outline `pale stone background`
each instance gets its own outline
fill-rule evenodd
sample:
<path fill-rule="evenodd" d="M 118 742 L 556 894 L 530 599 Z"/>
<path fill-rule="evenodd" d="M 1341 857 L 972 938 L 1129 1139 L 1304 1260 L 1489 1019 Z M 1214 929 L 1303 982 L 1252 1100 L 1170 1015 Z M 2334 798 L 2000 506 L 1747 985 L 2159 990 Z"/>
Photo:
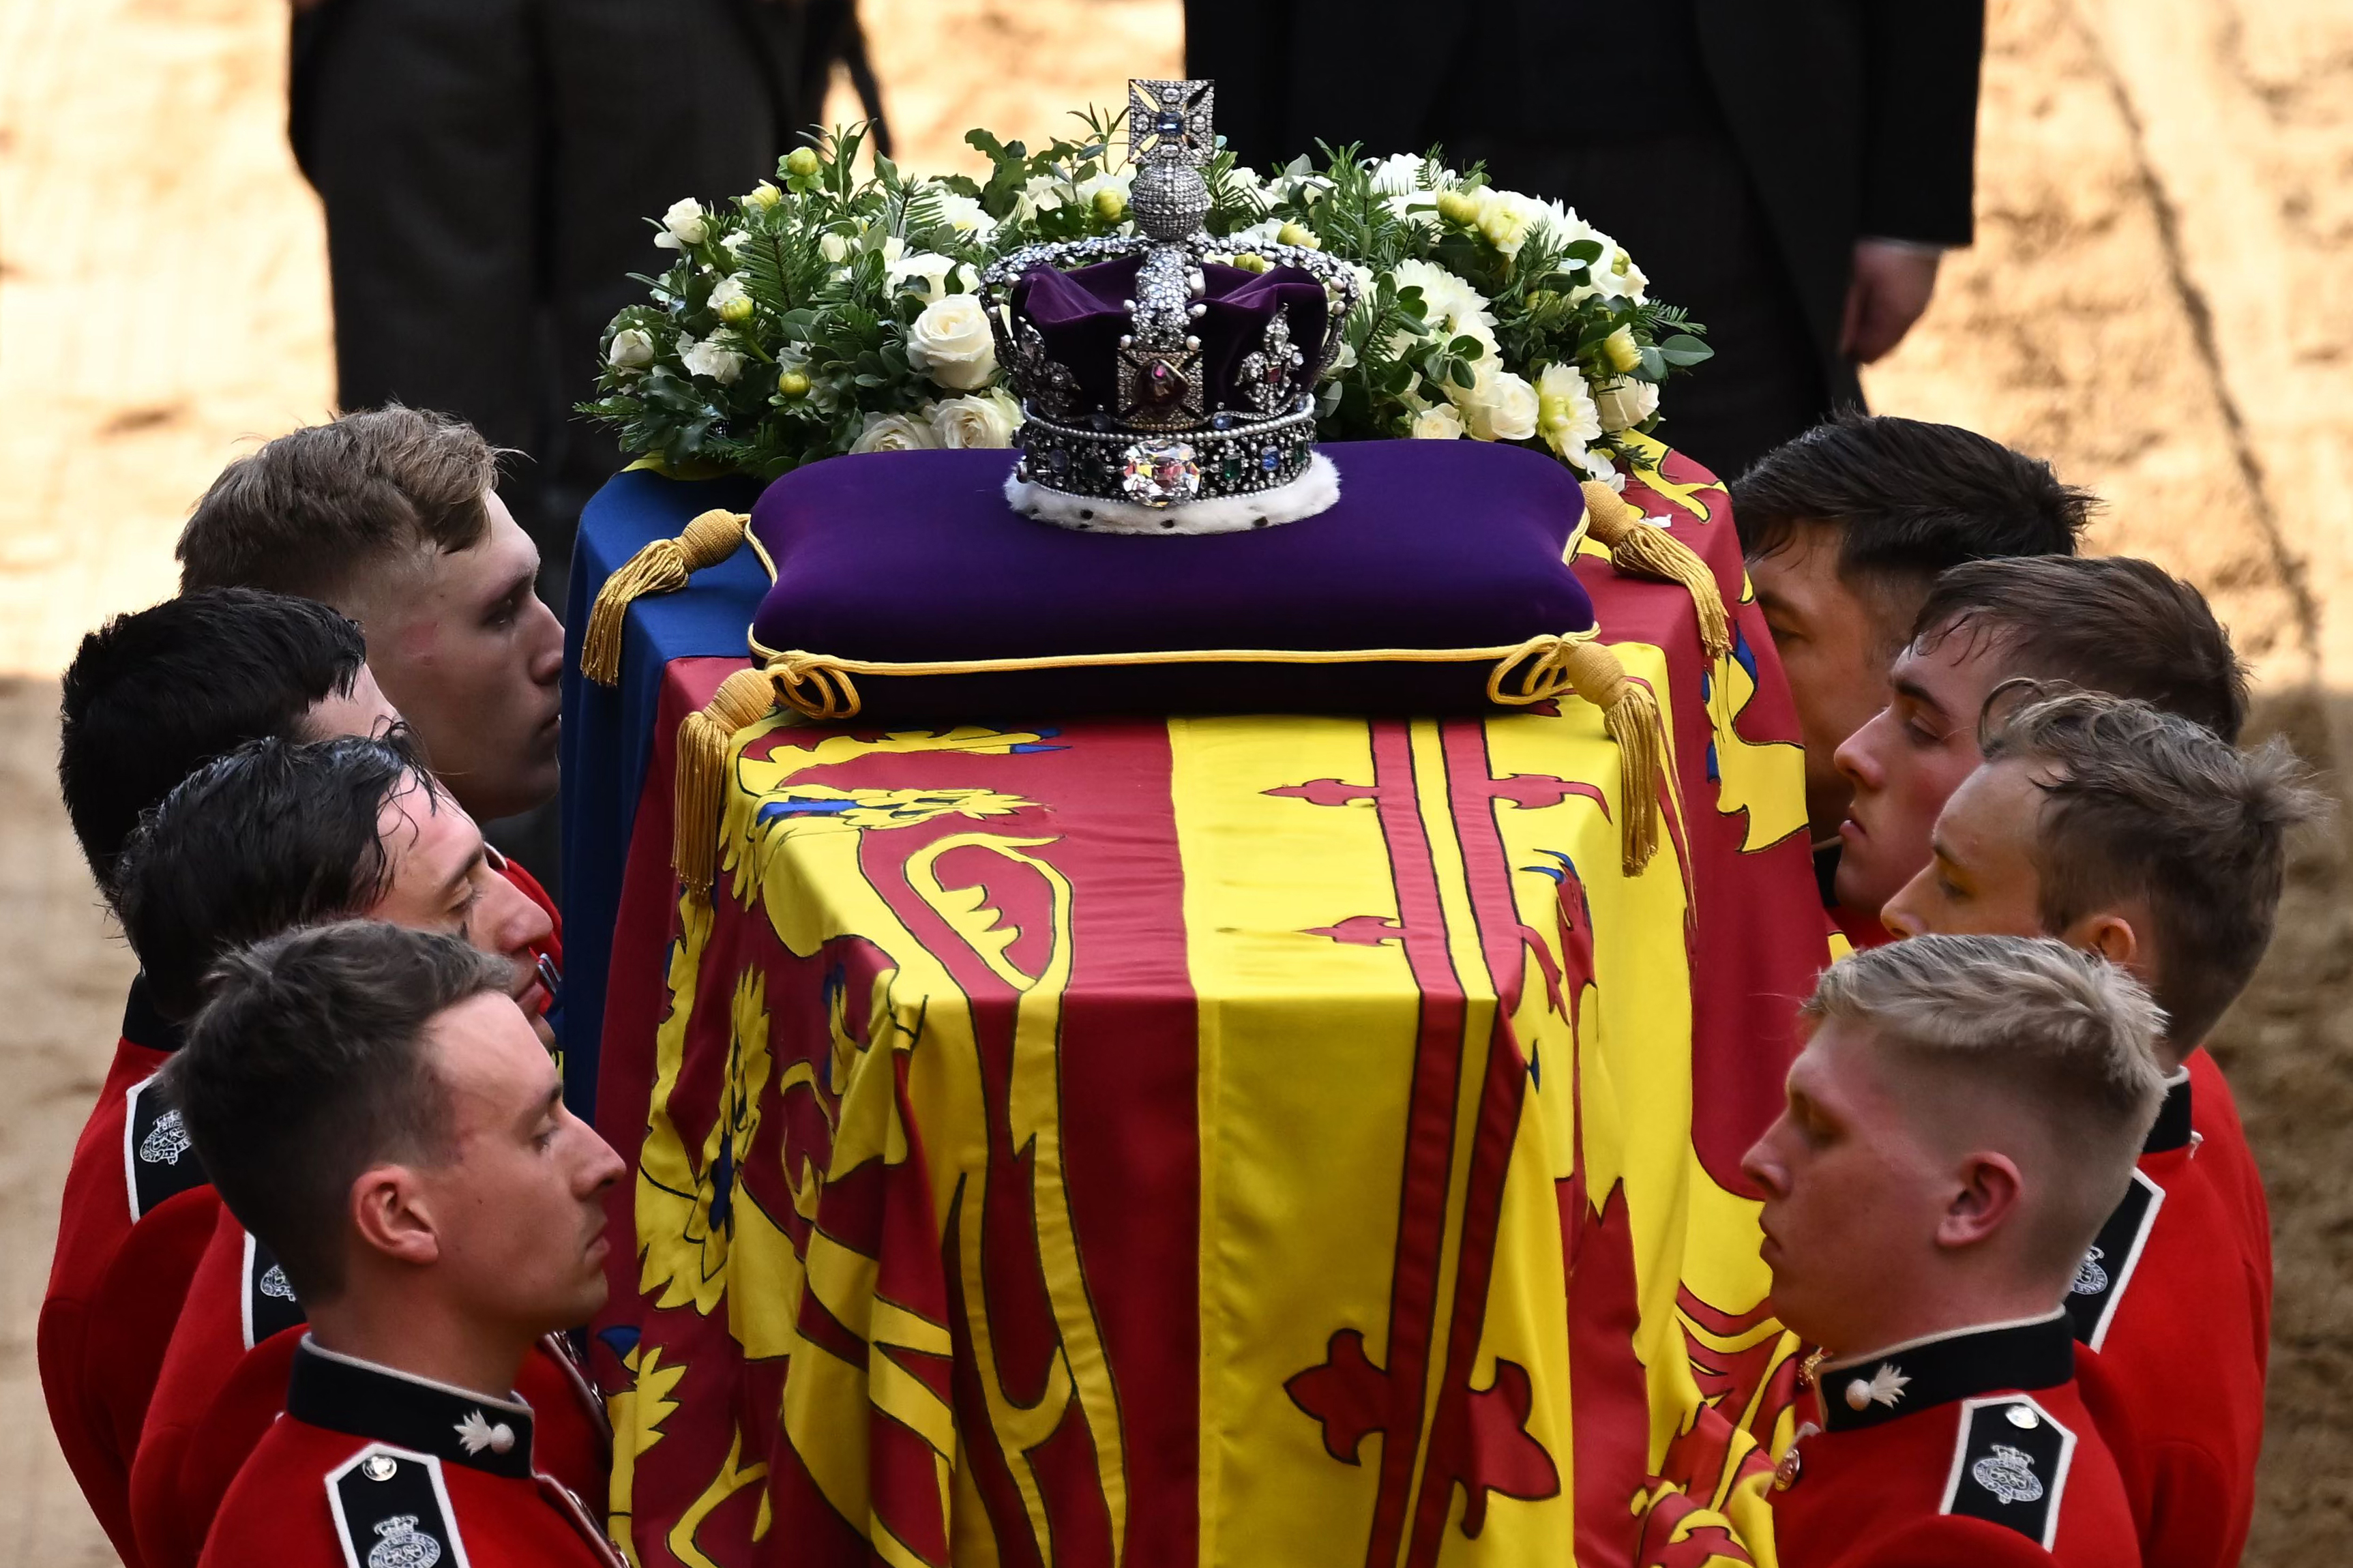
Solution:
<path fill-rule="evenodd" d="M 53 796 L 55 679 L 83 629 L 172 591 L 171 542 L 193 499 L 241 443 L 323 415 L 332 395 L 320 218 L 283 143 L 283 0 L 0 0 L 0 1568 L 110 1561 L 48 1435 L 31 1348 L 63 1165 L 102 1068 L 131 965 L 103 921 Z M 2327 0 L 1992 0 L 1975 250 L 1953 258 L 1929 318 L 1867 384 L 1879 409 L 1965 423 L 2044 456 L 2111 500 L 2098 545 L 2149 555 L 2206 587 L 2263 675 L 2264 718 L 2334 773 L 2353 677 L 2353 5 Z M 2353 948 L 2335 830 L 2303 847 L 2274 959 L 2219 1041 L 2271 1182 L 2278 1230 L 2280 1291 L 2264 1505 L 2250 1562 L 2334 1560 L 2353 1517 L 2353 1205 L 2341 1174 L 2353 1159 Z M 875 58 L 910 167 L 976 167 L 960 132 L 974 123 L 1036 141 L 1080 102 L 1118 102 L 1128 75 L 1176 74 L 1180 45 L 1175 0 L 866 0 Z"/>

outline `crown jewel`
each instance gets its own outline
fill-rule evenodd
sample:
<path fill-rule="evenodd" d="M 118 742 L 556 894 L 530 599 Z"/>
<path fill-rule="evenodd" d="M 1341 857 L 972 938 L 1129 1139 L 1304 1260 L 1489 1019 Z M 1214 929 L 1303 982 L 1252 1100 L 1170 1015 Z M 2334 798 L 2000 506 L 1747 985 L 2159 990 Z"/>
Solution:
<path fill-rule="evenodd" d="M 1250 247 L 1272 266 L 1258 273 L 1208 259 L 1229 247 L 1202 227 L 1212 201 L 1202 170 L 1215 152 L 1210 81 L 1132 80 L 1127 122 L 1134 173 L 1129 201 L 1137 234 L 1024 247 L 990 266 L 981 282 L 1000 362 L 1028 416 L 1018 437 L 1023 455 L 1007 493 L 1023 511 L 1072 527 L 1181 532 L 1221 531 L 1293 520 L 1324 509 L 1337 493 L 1329 466 L 1314 458 L 1314 386 L 1337 353 L 1359 286 L 1348 267 L 1313 249 L 1276 244 Z"/>

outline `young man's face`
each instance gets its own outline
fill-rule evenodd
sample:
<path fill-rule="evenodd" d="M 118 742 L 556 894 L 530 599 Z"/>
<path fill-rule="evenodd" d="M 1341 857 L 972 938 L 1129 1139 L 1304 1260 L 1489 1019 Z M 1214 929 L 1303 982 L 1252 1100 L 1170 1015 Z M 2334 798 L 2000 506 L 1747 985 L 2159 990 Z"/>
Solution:
<path fill-rule="evenodd" d="M 1867 1028 L 1834 1019 L 1819 1026 L 1787 1076 L 1785 1111 L 1743 1158 L 1743 1171 L 1764 1194 L 1762 1259 L 1773 1272 L 1772 1300 L 1777 1316 L 1801 1337 L 1838 1354 L 1866 1352 L 1892 1341 L 1891 1312 L 1932 1286 L 1938 1222 L 1950 1195 L 1950 1176 L 1937 1152 L 1915 1129 L 1913 1115 L 1883 1081 Z"/>
<path fill-rule="evenodd" d="M 2040 910 L 2040 877 L 2036 858 L 2043 796 L 2026 762 L 2009 757 L 1977 768 L 1956 789 L 1934 825 L 1930 861 L 1885 904 L 1882 918 L 1889 929 L 1904 938 L 1931 933 L 2047 936 Z"/>
<path fill-rule="evenodd" d="M 1924 653 L 1916 644 L 1899 654 L 1890 673 L 1888 703 L 1836 750 L 1836 764 L 1853 792 L 1839 831 L 1842 847 L 1834 891 L 1841 907 L 1874 914 L 1929 861 L 1931 830 L 1951 794 L 1978 763 L 1978 722 L 1987 698 L 2007 671 L 1996 639 L 1952 634 Z"/>
<path fill-rule="evenodd" d="M 1857 592 L 1838 572 L 1842 532 L 1837 525 L 1802 521 L 1794 524 L 1782 548 L 1747 562 L 1748 574 L 1791 688 L 1804 750 L 1809 816 L 1815 843 L 1835 837 L 1852 789 L 1834 763 L 1833 753 L 1884 703 L 1890 651 L 1902 634 L 1889 624 L 1897 607 L 1880 603 L 1880 595 Z"/>
<path fill-rule="evenodd" d="M 556 788 L 563 630 L 534 590 L 538 552 L 493 491 L 485 497 L 491 524 L 484 540 L 465 551 L 432 553 L 422 562 L 392 565 L 363 594 L 372 663 L 385 690 L 417 734 L 437 774 L 475 817 L 487 820 L 528 811 L 552 797 Z"/>
<path fill-rule="evenodd" d="M 449 1096 L 453 1139 L 448 1161 L 416 1171 L 438 1235 L 437 1277 L 473 1321 L 525 1339 L 585 1324 L 607 1300 L 604 1192 L 623 1174 L 623 1163 L 600 1136 L 565 1108 L 557 1068 L 514 1009 L 499 996 L 484 994 L 443 1012 L 428 1026 L 434 1071 Z"/>
<path fill-rule="evenodd" d="M 533 948 L 551 935 L 552 924 L 545 911 L 492 868 L 479 826 L 452 798 L 435 798 L 417 782 L 395 790 L 379 810 L 378 833 L 392 870 L 388 890 L 365 916 L 410 929 L 456 935 L 481 951 L 506 958 L 515 966 L 512 995 L 535 1030 L 545 1036 L 544 1014 L 553 1001 L 538 976 Z"/>
<path fill-rule="evenodd" d="M 370 667 L 364 662 L 356 672 L 349 693 L 331 691 L 310 707 L 302 720 L 303 737 L 313 741 L 349 736 L 366 738 L 383 734 L 399 721 L 399 715 L 382 690 Z"/>

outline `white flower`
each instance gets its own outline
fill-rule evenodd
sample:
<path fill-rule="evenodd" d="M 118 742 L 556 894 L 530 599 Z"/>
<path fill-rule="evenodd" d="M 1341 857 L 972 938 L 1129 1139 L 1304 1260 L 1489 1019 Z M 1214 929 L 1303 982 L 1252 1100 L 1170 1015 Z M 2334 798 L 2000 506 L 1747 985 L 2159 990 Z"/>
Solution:
<path fill-rule="evenodd" d="M 1641 304 L 1647 300 L 1647 278 L 1627 252 L 1606 235 L 1596 229 L 1589 237 L 1603 246 L 1601 257 L 1590 265 L 1590 285 L 1572 291 L 1572 303 L 1594 293 L 1607 299 L 1626 299 Z"/>
<path fill-rule="evenodd" d="M 908 331 L 907 342 L 911 365 L 926 373 L 934 383 L 955 391 L 975 391 L 993 381 L 997 371 L 993 340 L 984 306 L 975 295 L 965 293 L 947 296 L 928 305 Z"/>
<path fill-rule="evenodd" d="M 850 237 L 836 232 L 828 232 L 821 235 L 818 241 L 820 253 L 827 261 L 838 266 L 843 263 L 849 255 L 852 241 Z"/>
<path fill-rule="evenodd" d="M 1539 220 L 1548 216 L 1543 204 L 1518 193 L 1483 187 L 1472 195 L 1477 210 L 1474 222 L 1482 236 L 1503 255 L 1514 258 Z"/>
<path fill-rule="evenodd" d="M 708 235 L 707 215 L 700 203 L 692 198 L 681 198 L 666 211 L 662 219 L 665 232 L 655 238 L 655 244 L 662 248 L 680 249 L 703 242 Z"/>
<path fill-rule="evenodd" d="M 1536 433 L 1540 405 L 1535 389 L 1522 376 L 1500 369 L 1482 376 L 1457 402 L 1470 433 L 1478 440 L 1504 441 L 1526 439 Z"/>
<path fill-rule="evenodd" d="M 1260 173 L 1249 165 L 1237 163 L 1227 172 L 1226 184 L 1229 190 L 1256 194 L 1264 187 L 1266 182 Z"/>
<path fill-rule="evenodd" d="M 1557 201 L 1539 203 L 1533 225 L 1538 233 L 1560 247 L 1593 237 L 1596 232 L 1574 209 Z"/>
<path fill-rule="evenodd" d="M 1024 418 L 1018 403 L 1000 388 L 985 393 L 941 400 L 931 411 L 931 429 L 938 446 L 950 448 L 1003 448 L 1010 446 L 1013 433 Z"/>
<path fill-rule="evenodd" d="M 726 306 L 737 300 L 749 301 L 750 297 L 742 279 L 730 275 L 713 288 L 708 301 L 709 307 L 715 312 L 723 312 Z"/>
<path fill-rule="evenodd" d="M 977 199 L 944 188 L 937 192 L 937 198 L 944 219 L 953 228 L 971 236 L 978 242 L 986 243 L 997 226 L 997 221 L 987 213 Z"/>
<path fill-rule="evenodd" d="M 733 339 L 723 331 L 714 332 L 709 339 L 698 343 L 691 335 L 681 334 L 679 341 L 679 355 L 683 365 L 691 374 L 707 377 L 724 384 L 733 384 L 741 374 L 747 358 L 731 347 Z"/>
<path fill-rule="evenodd" d="M 607 363 L 618 370 L 630 371 L 641 370 L 651 363 L 655 356 L 655 346 L 649 334 L 638 328 L 626 328 L 615 333 L 607 351 Z"/>
<path fill-rule="evenodd" d="M 754 237 L 754 232 L 746 227 L 730 232 L 720 240 L 721 247 L 733 256 L 740 258 L 742 247 Z"/>
<path fill-rule="evenodd" d="M 866 413 L 863 427 L 849 449 L 852 454 L 931 449 L 938 446 L 927 419 L 920 412 L 916 415 Z"/>
<path fill-rule="evenodd" d="M 1076 185 L 1076 203 L 1082 206 L 1092 204 L 1097 195 L 1103 190 L 1115 190 L 1124 202 L 1132 195 L 1134 173 L 1131 168 L 1114 173 L 1102 170 L 1079 181 Z"/>
<path fill-rule="evenodd" d="M 1432 263 L 1410 259 L 1400 263 L 1390 275 L 1398 289 L 1414 287 L 1420 290 L 1424 320 L 1441 342 L 1464 335 L 1481 343 L 1486 352 L 1473 364 L 1474 374 L 1482 374 L 1493 362 L 1497 348 L 1496 323 L 1486 298 L 1458 276 Z M 1392 350 L 1402 350 L 1411 344 L 1402 332 L 1391 340 Z M 1451 396 L 1461 389 L 1450 389 Z"/>
<path fill-rule="evenodd" d="M 1549 448 L 1563 458 L 1584 466 L 1588 460 L 1587 447 L 1602 434 L 1599 417 L 1584 376 L 1572 363 L 1556 363 L 1546 366 L 1535 383 L 1538 404 L 1537 428 Z"/>
<path fill-rule="evenodd" d="M 1279 242 L 1277 238 L 1285 220 L 1270 216 L 1260 222 L 1234 231 L 1221 242 L 1235 254 L 1258 250 Z"/>
<path fill-rule="evenodd" d="M 1068 186 L 1058 177 L 1048 174 L 1030 177 L 1017 196 L 1015 215 L 1018 219 L 1027 221 L 1039 212 L 1055 210 L 1063 205 L 1069 195 Z"/>
<path fill-rule="evenodd" d="M 1602 386 L 1593 396 L 1602 430 L 1616 433 L 1639 425 L 1657 411 L 1661 390 L 1655 383 L 1623 376 Z"/>
<path fill-rule="evenodd" d="M 903 252 L 889 261 L 886 268 L 886 282 L 894 289 L 906 283 L 914 282 L 926 301 L 938 301 L 950 292 L 958 265 L 952 258 L 930 252 Z"/>
<path fill-rule="evenodd" d="M 1375 193 L 1387 196 L 1409 195 L 1424 189 L 1422 179 L 1426 160 L 1419 154 L 1398 153 L 1388 156 L 1370 165 L 1370 183 Z"/>
<path fill-rule="evenodd" d="M 1466 434 L 1461 416 L 1452 405 L 1440 404 L 1424 410 L 1416 416 L 1409 430 L 1409 437 L 1418 439 L 1458 439 Z"/>

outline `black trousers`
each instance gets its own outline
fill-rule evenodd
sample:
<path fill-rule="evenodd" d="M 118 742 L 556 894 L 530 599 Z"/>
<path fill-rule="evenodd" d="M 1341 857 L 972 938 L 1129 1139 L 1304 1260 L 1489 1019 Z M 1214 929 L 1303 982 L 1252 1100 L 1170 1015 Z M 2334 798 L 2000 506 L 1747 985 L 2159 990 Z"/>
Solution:
<path fill-rule="evenodd" d="M 1705 327 L 1715 358 L 1669 382 L 1662 391 L 1661 438 L 1729 480 L 1765 452 L 1818 422 L 1834 405 L 1861 405 L 1860 382 L 1808 318 L 1736 149 L 1718 134 L 1704 134 L 1564 146 L 1479 136 L 1447 137 L 1448 157 L 1458 168 L 1482 158 L 1501 186 L 1568 203 L 1625 247 L 1648 276 L 1651 297 L 1683 306 Z"/>
<path fill-rule="evenodd" d="M 669 260 L 646 223 L 681 196 L 723 201 L 770 174 L 791 133 L 817 113 L 778 100 L 793 79 L 772 26 L 793 8 L 753 0 L 330 0 L 296 22 L 290 127 L 298 158 L 322 199 L 327 221 L 340 405 L 353 409 L 396 400 L 463 416 L 495 444 L 522 451 L 501 492 L 541 546 L 557 605 L 580 506 L 620 461 L 611 440 L 571 414 L 572 405 L 591 395 L 601 331 L 620 307 L 645 295 L 628 273 L 659 271 Z"/>

